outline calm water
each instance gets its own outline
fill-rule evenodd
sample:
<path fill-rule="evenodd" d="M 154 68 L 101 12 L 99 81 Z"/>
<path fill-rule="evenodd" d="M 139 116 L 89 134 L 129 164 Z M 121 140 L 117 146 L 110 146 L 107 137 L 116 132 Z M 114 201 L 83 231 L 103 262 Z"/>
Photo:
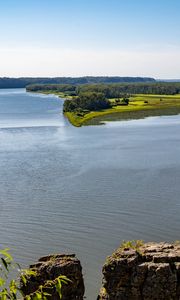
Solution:
<path fill-rule="evenodd" d="M 104 126 L 77 128 L 70 126 L 61 113 L 62 109 L 62 101 L 55 97 L 31 94 L 27 94 L 24 90 L 0 90 L 0 226 L 1 230 L 0 247 L 10 247 L 17 260 L 24 265 L 34 261 L 39 257 L 48 253 L 75 252 L 82 262 L 84 275 L 86 282 L 87 299 L 92 300 L 96 298 L 101 280 L 101 268 L 106 256 L 110 254 L 123 240 L 142 239 L 146 241 L 175 240 L 180 239 L 180 133 L 180 116 L 150 118 L 143 120 L 110 123 Z"/>

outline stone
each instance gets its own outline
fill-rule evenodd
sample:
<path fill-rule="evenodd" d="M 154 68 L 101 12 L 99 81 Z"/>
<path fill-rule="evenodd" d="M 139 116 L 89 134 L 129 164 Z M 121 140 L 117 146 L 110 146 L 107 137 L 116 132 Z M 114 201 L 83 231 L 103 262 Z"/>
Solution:
<path fill-rule="evenodd" d="M 23 283 L 21 279 L 21 288 L 25 296 L 36 291 L 40 285 L 44 285 L 47 280 L 52 280 L 56 279 L 59 275 L 65 275 L 70 281 L 67 285 L 62 283 L 62 300 L 84 300 L 84 291 L 85 291 L 83 278 L 82 273 L 82 268 L 80 262 L 73 253 L 68 255 L 64 254 L 58 254 L 56 255 L 50 255 L 40 258 L 38 262 L 30 266 L 30 270 L 35 271 L 35 275 L 28 275 L 26 286 Z M 51 296 L 47 296 L 48 300 L 59 300 L 59 296 L 55 288 L 50 290 Z"/>
<path fill-rule="evenodd" d="M 100 300 L 180 300 L 180 248 L 179 244 L 172 244 L 163 242 L 161 243 L 148 243 L 138 246 L 137 248 L 132 245 L 132 247 L 126 248 L 121 247 L 114 252 L 107 260 L 103 267 L 103 279 L 102 286 L 98 298 Z"/>

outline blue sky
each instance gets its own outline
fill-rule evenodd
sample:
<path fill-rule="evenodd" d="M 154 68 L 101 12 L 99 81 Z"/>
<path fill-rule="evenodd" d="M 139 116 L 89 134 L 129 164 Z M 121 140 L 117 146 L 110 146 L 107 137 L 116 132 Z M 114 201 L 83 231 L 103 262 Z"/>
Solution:
<path fill-rule="evenodd" d="M 179 12 L 180 0 L 123 0 L 94 0 L 90 1 L 84 0 L 23 0 L 6 0 L 0 2 L 0 76 L 72 76 L 95 75 L 144 76 L 152 76 L 158 78 L 180 78 L 180 40 L 179 36 L 180 24 Z"/>

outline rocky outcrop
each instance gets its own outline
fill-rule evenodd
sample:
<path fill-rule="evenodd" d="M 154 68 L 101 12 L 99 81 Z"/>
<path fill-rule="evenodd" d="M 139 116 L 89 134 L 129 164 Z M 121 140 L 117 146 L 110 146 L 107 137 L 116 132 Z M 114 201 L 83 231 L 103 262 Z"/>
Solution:
<path fill-rule="evenodd" d="M 79 260 L 75 256 L 74 254 L 70 255 L 61 254 L 59 255 L 51 255 L 40 258 L 36 264 L 30 266 L 30 271 L 34 271 L 34 275 L 28 275 L 26 285 L 21 280 L 21 288 L 24 294 L 28 295 L 38 290 L 39 286 L 44 286 L 47 280 L 52 280 L 56 279 L 59 275 L 65 275 L 70 281 L 66 284 L 62 284 L 62 300 L 82 300 L 84 295 L 84 285 L 82 273 L 82 268 Z M 59 300 L 59 296 L 55 288 L 50 290 L 51 296 L 47 299 Z M 49 292 L 48 288 L 46 292 Z"/>
<path fill-rule="evenodd" d="M 112 256 L 108 257 L 103 269 L 103 284 L 98 299 L 103 300 L 180 300 L 180 245 L 177 243 L 172 244 L 166 243 L 148 243 L 139 246 L 133 243 L 132 247 L 124 245 L 115 251 Z"/>
<path fill-rule="evenodd" d="M 102 300 L 180 300 L 180 243 L 149 243 L 143 244 L 140 242 L 126 242 L 111 255 L 107 259 L 103 268 L 103 284 L 97 299 Z M 59 300 L 59 296 L 55 287 L 50 290 L 46 289 L 46 282 L 49 280 L 56 280 L 61 275 L 65 275 L 70 281 L 66 284 L 62 284 L 62 300 L 84 300 L 84 283 L 82 273 L 82 268 L 80 262 L 73 254 L 69 255 L 61 254 L 56 255 L 51 255 L 40 258 L 38 262 L 30 266 L 30 271 L 35 271 L 28 274 L 26 283 L 21 282 L 21 288 L 25 296 L 38 291 L 40 286 L 44 286 L 46 291 L 52 295 L 46 297 L 49 300 Z"/>

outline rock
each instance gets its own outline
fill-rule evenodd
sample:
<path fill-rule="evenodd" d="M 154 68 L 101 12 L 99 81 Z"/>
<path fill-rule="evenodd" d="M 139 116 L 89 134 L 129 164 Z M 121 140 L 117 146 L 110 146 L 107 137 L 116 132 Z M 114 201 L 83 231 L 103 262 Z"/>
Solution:
<path fill-rule="evenodd" d="M 103 282 L 98 299 L 101 300 L 180 300 L 180 245 L 176 243 L 172 244 L 164 243 L 146 243 L 146 244 L 138 246 L 134 244 L 130 247 L 121 247 L 114 252 L 107 260 L 103 267 Z"/>
<path fill-rule="evenodd" d="M 56 255 L 51 255 L 40 258 L 38 262 L 30 266 L 30 270 L 35 271 L 35 275 L 27 275 L 27 282 L 25 286 L 21 279 L 21 288 L 25 296 L 36 291 L 40 285 L 44 285 L 47 280 L 53 280 L 59 276 L 64 275 L 71 280 L 68 284 L 62 284 L 62 300 L 83 300 L 84 292 L 84 283 L 82 273 L 82 268 L 79 260 L 75 256 L 74 254 L 67 255 L 63 254 Z M 50 290 L 51 296 L 47 297 L 49 299 L 57 300 L 56 299 L 60 300 L 55 288 Z M 46 291 L 49 292 L 49 290 Z"/>

